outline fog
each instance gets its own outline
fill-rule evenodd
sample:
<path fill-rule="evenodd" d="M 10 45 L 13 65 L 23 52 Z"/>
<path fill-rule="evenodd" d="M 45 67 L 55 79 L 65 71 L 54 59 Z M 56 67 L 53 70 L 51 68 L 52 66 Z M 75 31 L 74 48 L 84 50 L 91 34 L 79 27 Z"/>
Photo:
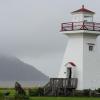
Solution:
<path fill-rule="evenodd" d="M 72 11 L 80 8 L 83 3 L 87 9 L 93 10 L 96 14 L 94 20 L 98 22 L 100 22 L 100 16 L 99 7 L 100 1 L 98 0 L 92 1 L 94 0 L 0 0 L 0 53 L 2 53 L 16 56 L 21 59 L 21 60 L 30 64 L 34 66 L 41 71 L 47 75 L 51 77 L 53 77 L 57 76 L 59 70 L 61 65 L 64 52 L 65 49 L 67 45 L 67 37 L 61 34 L 60 31 L 60 25 L 62 22 L 66 22 L 71 21 L 71 16 L 70 12 L 72 12 Z M 98 42 L 100 42 L 99 39 Z"/>

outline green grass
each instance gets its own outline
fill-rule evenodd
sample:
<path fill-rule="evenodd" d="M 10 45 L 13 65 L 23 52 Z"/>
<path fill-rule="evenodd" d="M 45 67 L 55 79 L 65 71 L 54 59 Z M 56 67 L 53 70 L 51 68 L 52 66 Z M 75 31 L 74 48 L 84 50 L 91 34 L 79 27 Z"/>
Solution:
<path fill-rule="evenodd" d="M 100 97 L 30 97 L 30 100 L 100 100 Z M 5 91 L 9 91 L 10 93 L 10 94 L 8 98 L 9 98 L 11 99 L 5 99 L 7 100 L 14 100 L 15 91 L 14 88 L 0 88 L 0 93 L 4 93 Z M 4 98 L 0 97 L 0 100 L 5 100 Z M 27 89 L 24 90 L 28 93 L 27 94 L 29 93 L 27 91 L 29 90 Z"/>
<path fill-rule="evenodd" d="M 32 98 L 30 98 L 30 100 L 100 100 L 100 98 L 97 98 L 97 97 L 32 97 Z M 15 99 L 11 97 L 11 98 L 8 98 L 8 99 L 6 98 L 6 99 L 3 98 L 0 98 L 0 100 L 16 100 Z M 20 99 L 20 100 L 24 100 L 24 99 Z M 19 99 L 18 100 L 19 100 Z"/>
<path fill-rule="evenodd" d="M 29 100 L 100 100 L 99 96 L 98 98 L 96 97 L 95 97 L 33 97 Z"/>
<path fill-rule="evenodd" d="M 10 95 L 8 96 L 14 96 L 16 92 L 14 88 L 0 88 L 0 94 L 2 94 L 6 92 L 10 92 Z M 28 93 L 28 89 L 25 89 L 26 93 L 27 95 Z"/>
<path fill-rule="evenodd" d="M 16 91 L 12 88 L 0 88 L 0 93 L 10 92 L 10 95 L 8 96 L 14 96 L 15 92 Z"/>

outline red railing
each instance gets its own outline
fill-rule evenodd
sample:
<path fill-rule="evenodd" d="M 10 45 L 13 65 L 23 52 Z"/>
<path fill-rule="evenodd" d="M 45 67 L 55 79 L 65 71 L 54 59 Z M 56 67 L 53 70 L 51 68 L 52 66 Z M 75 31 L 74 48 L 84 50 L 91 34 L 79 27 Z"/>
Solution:
<path fill-rule="evenodd" d="M 68 31 L 79 30 L 83 30 L 96 31 L 100 31 L 100 23 L 90 22 L 69 22 L 67 23 L 62 23 L 61 26 L 61 31 Z"/>

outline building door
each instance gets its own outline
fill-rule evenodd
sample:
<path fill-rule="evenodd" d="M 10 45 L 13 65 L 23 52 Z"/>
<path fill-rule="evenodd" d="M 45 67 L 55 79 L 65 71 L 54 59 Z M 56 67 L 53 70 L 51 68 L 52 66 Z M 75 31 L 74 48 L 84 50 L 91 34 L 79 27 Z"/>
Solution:
<path fill-rule="evenodd" d="M 72 78 L 72 68 L 71 67 L 67 67 L 67 78 Z"/>

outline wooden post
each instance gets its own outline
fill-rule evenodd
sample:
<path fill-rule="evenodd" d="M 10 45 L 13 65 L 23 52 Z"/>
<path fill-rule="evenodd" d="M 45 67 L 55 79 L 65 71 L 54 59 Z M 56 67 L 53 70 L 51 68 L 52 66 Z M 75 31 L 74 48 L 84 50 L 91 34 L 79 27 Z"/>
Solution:
<path fill-rule="evenodd" d="M 93 21 L 93 31 L 95 31 L 95 23 Z"/>
<path fill-rule="evenodd" d="M 72 30 L 74 29 L 74 25 L 73 27 L 74 23 L 72 21 Z"/>
<path fill-rule="evenodd" d="M 84 31 L 85 27 L 85 21 L 83 21 L 83 25 L 82 26 Z"/>
<path fill-rule="evenodd" d="M 62 22 L 61 27 L 61 31 L 64 31 L 63 24 Z"/>

